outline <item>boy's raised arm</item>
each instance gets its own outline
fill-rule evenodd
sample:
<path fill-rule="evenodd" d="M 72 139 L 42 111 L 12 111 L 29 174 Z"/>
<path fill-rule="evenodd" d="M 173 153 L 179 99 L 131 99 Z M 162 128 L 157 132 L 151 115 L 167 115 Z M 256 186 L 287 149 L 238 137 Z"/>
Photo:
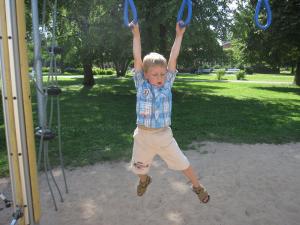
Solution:
<path fill-rule="evenodd" d="M 139 28 L 138 24 L 131 23 L 133 24 L 130 24 L 133 35 L 133 47 L 134 65 L 135 71 L 140 71 L 142 70 L 142 66 L 141 49 L 141 41 Z"/>
<path fill-rule="evenodd" d="M 181 43 L 183 38 L 183 34 L 184 34 L 186 28 L 181 28 L 179 25 L 180 22 L 179 21 L 176 25 L 176 37 L 173 44 L 170 55 L 168 65 L 168 70 L 172 72 L 176 71 L 177 59 L 180 51 Z"/>

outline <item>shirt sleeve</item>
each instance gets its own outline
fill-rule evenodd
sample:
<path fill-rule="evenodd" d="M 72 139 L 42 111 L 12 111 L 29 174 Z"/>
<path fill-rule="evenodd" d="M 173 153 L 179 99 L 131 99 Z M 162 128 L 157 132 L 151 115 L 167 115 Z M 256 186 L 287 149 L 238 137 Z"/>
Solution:
<path fill-rule="evenodd" d="M 136 88 L 142 84 L 145 80 L 143 71 L 136 71 L 134 74 L 133 78 L 135 85 Z"/>
<path fill-rule="evenodd" d="M 178 72 L 177 70 L 175 71 L 167 71 L 166 75 L 166 79 L 169 83 L 170 81 L 171 87 L 173 84 L 175 79 Z"/>

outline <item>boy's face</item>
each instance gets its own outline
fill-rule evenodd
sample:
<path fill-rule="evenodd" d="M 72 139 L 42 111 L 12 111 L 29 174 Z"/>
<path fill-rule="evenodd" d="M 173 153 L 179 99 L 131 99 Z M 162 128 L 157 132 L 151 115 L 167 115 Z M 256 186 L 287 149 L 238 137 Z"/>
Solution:
<path fill-rule="evenodd" d="M 160 87 L 164 85 L 165 81 L 165 77 L 167 70 L 165 67 L 161 66 L 153 66 L 149 68 L 148 71 L 143 74 L 145 74 L 145 78 L 148 80 L 150 84 L 156 86 L 156 87 Z"/>

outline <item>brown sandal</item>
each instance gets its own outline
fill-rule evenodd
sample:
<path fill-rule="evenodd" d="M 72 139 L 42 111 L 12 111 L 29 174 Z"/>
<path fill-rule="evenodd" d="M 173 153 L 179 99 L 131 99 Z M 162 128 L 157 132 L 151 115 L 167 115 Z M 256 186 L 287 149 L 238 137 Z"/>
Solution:
<path fill-rule="evenodd" d="M 148 186 L 152 181 L 152 178 L 149 176 L 148 175 L 145 182 L 142 182 L 140 181 L 137 187 L 137 194 L 138 196 L 142 196 L 146 191 Z"/>
<path fill-rule="evenodd" d="M 203 203 L 208 203 L 210 199 L 210 196 L 204 187 L 201 186 L 197 187 L 193 187 L 192 185 L 192 189 L 194 193 L 198 196 L 199 200 Z"/>

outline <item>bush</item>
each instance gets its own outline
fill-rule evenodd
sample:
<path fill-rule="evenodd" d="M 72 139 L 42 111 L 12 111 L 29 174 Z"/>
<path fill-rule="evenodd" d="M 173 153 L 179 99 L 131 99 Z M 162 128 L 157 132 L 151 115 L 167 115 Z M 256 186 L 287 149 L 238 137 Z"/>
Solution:
<path fill-rule="evenodd" d="M 78 74 L 81 72 L 77 69 L 72 67 L 67 67 L 64 69 L 64 73 L 73 74 Z"/>
<path fill-rule="evenodd" d="M 93 67 L 92 71 L 93 73 L 93 75 L 97 75 L 101 74 L 101 69 L 97 67 Z"/>
<path fill-rule="evenodd" d="M 84 69 L 82 68 L 77 68 L 78 73 L 80 74 L 84 74 Z"/>
<path fill-rule="evenodd" d="M 272 74 L 276 73 L 280 73 L 280 70 L 278 66 L 278 68 L 276 67 L 272 67 L 268 65 L 262 64 L 257 64 L 253 66 L 251 67 L 253 67 L 253 71 L 256 73 Z"/>
<path fill-rule="evenodd" d="M 220 69 L 222 70 L 218 70 L 216 73 L 217 77 L 217 80 L 222 80 L 222 78 L 225 74 L 225 70 L 224 69 Z"/>
<path fill-rule="evenodd" d="M 112 75 L 114 74 L 114 70 L 112 69 L 103 69 L 96 67 L 94 67 L 93 70 L 93 74 L 96 75 Z"/>
<path fill-rule="evenodd" d="M 238 66 L 237 64 L 237 68 L 241 70 L 244 70 L 245 68 L 243 64 L 239 64 Z"/>
<path fill-rule="evenodd" d="M 241 70 L 240 71 L 236 73 L 236 76 L 237 80 L 241 80 L 245 78 L 245 71 Z"/>
<path fill-rule="evenodd" d="M 50 68 L 48 67 L 42 67 L 42 72 L 44 73 L 48 73 Z"/>
<path fill-rule="evenodd" d="M 246 67 L 245 70 L 246 74 L 252 75 L 253 73 L 254 72 L 252 67 Z"/>
<path fill-rule="evenodd" d="M 97 72 L 98 68 L 94 68 L 93 66 L 92 70 L 92 74 L 95 75 L 96 75 L 98 71 Z"/>
<path fill-rule="evenodd" d="M 114 73 L 115 72 L 111 69 L 107 69 L 106 71 L 106 75 L 113 75 Z"/>

